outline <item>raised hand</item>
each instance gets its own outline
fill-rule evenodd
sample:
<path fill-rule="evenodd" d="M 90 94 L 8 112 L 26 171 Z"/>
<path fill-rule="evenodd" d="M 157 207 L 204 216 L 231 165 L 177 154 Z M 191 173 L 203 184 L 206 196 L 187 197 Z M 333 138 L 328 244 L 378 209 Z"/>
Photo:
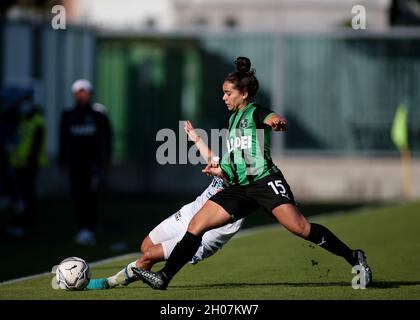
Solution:
<path fill-rule="evenodd" d="M 196 134 L 195 129 L 190 121 L 186 120 L 184 124 L 184 130 L 186 134 L 187 134 L 191 141 L 196 142 L 200 139 L 200 136 Z"/>

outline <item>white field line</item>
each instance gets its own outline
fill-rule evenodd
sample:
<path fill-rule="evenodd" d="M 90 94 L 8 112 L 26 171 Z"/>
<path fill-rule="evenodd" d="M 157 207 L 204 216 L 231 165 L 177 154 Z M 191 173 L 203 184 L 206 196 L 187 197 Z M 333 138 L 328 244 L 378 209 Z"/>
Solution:
<path fill-rule="evenodd" d="M 232 240 L 244 237 L 249 236 L 262 232 L 270 230 L 281 229 L 285 229 L 277 223 L 241 230 Z M 371 208 L 367 207 L 368 208 L 357 208 L 353 210 L 343 211 L 338 211 L 334 213 L 328 213 L 311 216 L 310 220 L 316 221 L 321 220 L 325 218 L 331 218 L 343 215 L 352 214 L 365 214 L 370 211 Z M 127 259 L 131 257 L 137 257 L 140 253 L 130 253 L 105 259 L 89 263 L 90 266 L 95 266 L 111 262 L 122 259 Z M 1 282 L 0 281 L 0 286 L 12 284 L 45 276 L 51 274 L 51 271 L 42 273 Z"/>
<path fill-rule="evenodd" d="M 93 262 L 94 263 L 89 263 L 90 266 L 95 266 L 100 265 L 105 263 L 109 263 L 118 260 L 123 259 L 127 259 L 133 257 L 133 258 L 138 256 L 138 253 L 128 253 L 130 254 L 126 254 L 109 258 Z M 23 281 L 34 279 L 48 275 L 49 275 L 53 274 L 50 272 L 43 272 L 45 273 L 41 273 L 29 276 L 19 278 L 5 281 L 0 283 L 0 286 L 12 284 Z"/>

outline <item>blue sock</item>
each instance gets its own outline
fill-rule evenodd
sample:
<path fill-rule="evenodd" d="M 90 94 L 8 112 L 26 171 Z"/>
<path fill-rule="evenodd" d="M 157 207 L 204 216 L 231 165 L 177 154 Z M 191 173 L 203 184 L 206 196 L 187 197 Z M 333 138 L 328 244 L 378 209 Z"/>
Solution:
<path fill-rule="evenodd" d="M 106 278 L 100 278 L 96 279 L 91 279 L 86 288 L 88 290 L 98 290 L 109 289 L 110 287 Z"/>

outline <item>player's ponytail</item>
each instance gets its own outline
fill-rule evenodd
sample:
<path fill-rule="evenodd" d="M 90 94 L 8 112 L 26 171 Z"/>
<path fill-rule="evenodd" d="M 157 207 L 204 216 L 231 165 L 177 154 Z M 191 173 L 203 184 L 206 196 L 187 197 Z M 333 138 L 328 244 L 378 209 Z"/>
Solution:
<path fill-rule="evenodd" d="M 258 80 L 255 75 L 256 72 L 255 69 L 251 68 L 251 62 L 249 58 L 245 57 L 238 57 L 234 63 L 237 71 L 232 72 L 226 77 L 224 81 L 233 83 L 236 89 L 242 92 L 248 92 L 248 100 L 252 100 L 257 92 L 259 88 L 259 84 Z"/>

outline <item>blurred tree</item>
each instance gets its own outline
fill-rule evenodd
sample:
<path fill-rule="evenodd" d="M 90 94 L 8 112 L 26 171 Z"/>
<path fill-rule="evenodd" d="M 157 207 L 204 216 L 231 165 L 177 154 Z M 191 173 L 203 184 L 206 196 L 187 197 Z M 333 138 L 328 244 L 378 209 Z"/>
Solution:
<path fill-rule="evenodd" d="M 391 26 L 416 26 L 420 25 L 420 0 L 393 0 L 391 5 L 389 17 Z"/>

